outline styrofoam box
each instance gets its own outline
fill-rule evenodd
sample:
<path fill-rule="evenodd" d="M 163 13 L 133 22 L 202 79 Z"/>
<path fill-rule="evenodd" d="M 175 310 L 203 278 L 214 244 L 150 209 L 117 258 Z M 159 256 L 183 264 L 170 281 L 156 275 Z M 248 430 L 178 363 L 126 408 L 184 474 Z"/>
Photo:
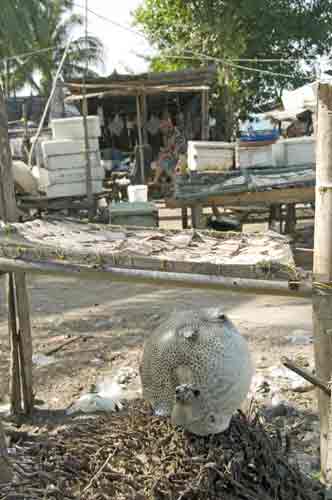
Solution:
<path fill-rule="evenodd" d="M 59 184 L 48 186 L 46 190 L 46 196 L 50 199 L 70 197 L 79 196 L 86 196 L 86 185 L 85 181 L 80 183 L 68 184 Z M 97 194 L 103 192 L 103 184 L 102 180 L 92 181 L 92 190 L 93 194 Z"/>
<path fill-rule="evenodd" d="M 148 187 L 145 185 L 136 185 L 132 186 L 128 186 L 128 198 L 130 203 L 140 202 L 144 202 L 143 203 L 148 201 Z"/>
<path fill-rule="evenodd" d="M 40 188 L 44 189 L 49 186 L 63 184 L 68 184 L 68 185 L 77 183 L 86 182 L 86 169 L 73 169 L 69 171 L 68 169 L 54 171 L 50 171 L 46 170 L 47 174 L 44 175 L 40 180 Z M 91 170 L 91 175 L 92 181 L 99 181 L 104 179 L 104 170 L 99 166 L 94 166 Z"/>
<path fill-rule="evenodd" d="M 57 141 L 46 141 L 42 143 L 42 149 L 45 167 L 49 170 L 81 168 L 85 167 L 86 162 L 85 155 L 85 146 L 84 141 L 77 141 L 67 140 Z M 91 162 L 100 164 L 100 155 L 98 139 L 94 139 L 89 142 L 90 154 L 89 152 Z"/>
<path fill-rule="evenodd" d="M 38 137 L 38 139 L 37 140 L 36 136 L 31 137 L 31 142 L 34 146 L 34 151 L 33 160 L 38 166 L 38 167 L 42 168 L 45 166 L 44 161 L 42 146 L 43 142 L 47 142 L 51 140 L 51 139 L 50 135 L 48 135 L 43 134 L 43 135 Z"/>
<path fill-rule="evenodd" d="M 67 139 L 73 139 L 84 140 L 84 130 L 83 117 L 73 117 L 71 118 L 55 119 L 51 121 L 51 127 L 54 140 Z M 100 121 L 99 116 L 87 116 L 88 136 L 93 138 L 101 136 L 101 132 Z"/>
<path fill-rule="evenodd" d="M 210 171 L 208 170 L 221 171 L 232 169 L 234 154 L 235 144 L 222 142 L 188 141 L 188 168 L 192 171 Z"/>
<path fill-rule="evenodd" d="M 237 167 L 241 168 L 245 168 L 259 166 L 270 166 L 274 165 L 273 156 L 272 143 L 271 145 L 257 146 L 259 147 L 250 146 L 246 147 L 237 145 L 236 150 L 236 159 Z"/>
<path fill-rule="evenodd" d="M 300 138 L 295 138 L 279 140 L 278 142 L 273 145 L 273 156 L 275 166 L 292 165 L 301 165 L 311 163 L 315 163 L 316 159 L 316 142 L 314 137 L 302 137 Z"/>

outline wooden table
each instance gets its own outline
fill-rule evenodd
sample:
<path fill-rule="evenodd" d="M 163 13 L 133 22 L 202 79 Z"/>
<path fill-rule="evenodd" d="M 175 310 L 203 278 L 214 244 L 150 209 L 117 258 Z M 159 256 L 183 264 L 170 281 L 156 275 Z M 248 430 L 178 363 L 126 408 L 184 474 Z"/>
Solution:
<path fill-rule="evenodd" d="M 191 207 L 193 227 L 202 228 L 202 207 L 229 207 L 260 206 L 270 209 L 270 222 L 280 217 L 279 212 L 282 205 L 287 205 L 286 225 L 287 233 L 295 228 L 296 219 L 295 204 L 313 202 L 315 198 L 315 165 L 310 163 L 305 165 L 291 165 L 256 167 L 251 167 L 221 172 L 191 172 L 176 177 L 173 198 L 165 201 L 168 208 L 181 208 L 185 220 L 187 208 Z"/>
<path fill-rule="evenodd" d="M 286 222 L 290 223 L 289 219 L 295 217 L 294 210 L 296 204 L 305 203 L 311 203 L 315 201 L 315 187 L 295 187 L 297 188 L 277 189 L 269 191 L 225 194 L 221 196 L 213 196 L 203 199 L 184 200 L 176 199 L 166 199 L 166 208 L 182 208 L 182 213 L 186 212 L 185 217 L 188 217 L 187 212 L 189 207 L 191 211 L 192 227 L 197 228 L 203 228 L 202 216 L 204 207 L 209 207 L 214 206 L 226 208 L 233 206 L 248 206 L 261 204 L 270 208 L 270 224 L 278 217 L 278 206 L 287 205 L 288 216 Z M 293 231 L 291 228 L 285 232 L 289 233 Z"/>

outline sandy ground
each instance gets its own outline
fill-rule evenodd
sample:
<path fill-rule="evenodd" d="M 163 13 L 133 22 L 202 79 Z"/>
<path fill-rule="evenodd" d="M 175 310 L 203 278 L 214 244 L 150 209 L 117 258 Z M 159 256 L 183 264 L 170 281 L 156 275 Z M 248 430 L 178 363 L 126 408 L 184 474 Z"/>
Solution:
<path fill-rule="evenodd" d="M 120 369 L 127 369 L 131 371 L 123 387 L 125 397 L 134 397 L 140 394 L 140 383 L 138 375 L 138 366 L 145 336 L 175 309 L 195 309 L 201 307 L 221 307 L 248 340 L 258 373 L 264 377 L 272 366 L 280 366 L 280 359 L 284 354 L 293 359 L 299 359 L 306 365 L 311 364 L 313 359 L 312 345 L 305 342 L 294 343 L 288 338 L 293 336 L 308 337 L 312 335 L 311 301 L 264 296 L 252 296 L 191 290 L 172 289 L 122 284 L 111 285 L 107 283 L 39 277 L 28 279 L 31 302 L 34 354 L 44 354 L 66 341 L 69 335 L 83 336 L 54 355 L 55 363 L 48 366 L 34 366 L 34 376 L 36 397 L 42 406 L 55 413 L 65 409 L 101 377 L 114 378 Z M 296 447 L 317 462 L 319 441 L 315 392 L 301 394 L 288 391 L 277 396 L 286 401 L 298 412 L 295 421 L 286 415 L 282 425 L 297 426 Z M 0 404 L 6 402 L 8 395 L 8 380 L 9 358 L 7 317 L 4 285 L 0 287 Z M 272 396 L 269 392 L 266 399 L 270 405 Z M 47 418 L 42 425 L 48 425 Z"/>

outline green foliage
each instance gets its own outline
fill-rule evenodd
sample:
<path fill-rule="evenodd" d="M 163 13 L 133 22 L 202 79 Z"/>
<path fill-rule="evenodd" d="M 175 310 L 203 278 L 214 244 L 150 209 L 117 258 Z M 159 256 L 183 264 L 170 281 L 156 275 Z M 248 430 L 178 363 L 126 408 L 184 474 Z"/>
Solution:
<path fill-rule="evenodd" d="M 205 54 L 216 59 L 219 70 L 219 83 L 216 98 L 223 109 L 226 101 L 233 104 L 234 112 L 260 110 L 264 103 L 279 100 L 283 90 L 297 87 L 309 81 L 315 80 L 315 63 L 318 57 L 330 52 L 332 45 L 332 0 L 145 0 L 143 4 L 135 13 L 135 22 L 159 49 L 161 53 L 151 67 L 161 69 L 169 68 L 171 60 L 172 68 L 178 67 L 207 65 L 213 61 L 201 58 L 190 60 L 183 57 L 168 59 L 169 54 L 187 55 Z M 236 62 L 235 59 L 284 59 L 284 61 L 259 63 L 258 61 Z M 249 71 L 238 66 L 244 66 L 253 70 L 264 69 L 267 73 Z M 225 99 L 225 84 L 227 79 L 228 84 Z M 224 64 L 225 60 L 234 64 Z"/>
<path fill-rule="evenodd" d="M 73 13 L 74 0 L 2 0 L 1 5 L 4 15 L 0 15 L 0 60 L 14 55 L 52 47 L 53 50 L 43 52 L 18 60 L 13 60 L 8 63 L 0 63 L 0 83 L 3 87 L 6 95 L 23 87 L 28 84 L 39 93 L 43 95 L 49 94 L 53 78 L 63 54 L 64 48 L 74 31 L 83 25 L 82 17 Z M 96 37 L 89 36 L 87 48 L 83 37 L 74 39 L 70 49 L 61 75 L 65 79 L 82 76 L 85 68 L 86 59 L 94 67 L 102 62 L 103 50 L 102 42 Z M 95 73 L 90 71 L 90 75 Z"/>

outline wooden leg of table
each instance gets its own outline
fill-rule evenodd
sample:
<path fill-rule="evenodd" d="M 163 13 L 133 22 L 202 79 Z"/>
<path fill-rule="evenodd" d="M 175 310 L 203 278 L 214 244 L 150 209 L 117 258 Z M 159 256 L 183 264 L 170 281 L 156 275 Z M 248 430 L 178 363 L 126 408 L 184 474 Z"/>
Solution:
<path fill-rule="evenodd" d="M 279 233 L 282 234 L 283 232 L 283 220 L 282 205 L 278 205 L 276 208 L 276 221 L 279 221 Z"/>
<path fill-rule="evenodd" d="M 10 385 L 9 389 L 10 393 L 11 414 L 18 415 L 22 412 L 22 391 L 20 373 L 19 350 L 19 345 L 17 321 L 16 310 L 15 285 L 14 274 L 9 272 L 8 277 L 8 321 L 11 357 L 10 366 Z"/>
<path fill-rule="evenodd" d="M 279 221 L 280 232 L 282 232 L 282 206 L 280 205 L 273 205 L 270 207 L 269 224 L 269 228 L 270 230 L 274 230 L 277 223 Z"/>
<path fill-rule="evenodd" d="M 11 382 L 10 386 L 11 404 L 11 409 L 12 413 L 17 415 L 23 410 L 25 414 L 30 414 L 33 409 L 33 390 L 32 367 L 32 344 L 29 297 L 27 292 L 26 277 L 24 273 L 18 272 L 14 274 L 9 274 L 8 296 L 9 316 L 9 326 L 11 345 Z M 22 406 L 22 396 L 23 398 L 23 409 Z"/>
<path fill-rule="evenodd" d="M 217 218 L 221 215 L 219 210 L 217 206 L 216 205 L 212 205 L 212 207 L 211 207 L 213 215 Z"/>
<path fill-rule="evenodd" d="M 19 337 L 20 359 L 20 366 L 24 413 L 28 415 L 33 411 L 34 398 L 33 389 L 33 372 L 32 357 L 33 353 L 30 314 L 30 303 L 25 274 L 16 272 L 15 275 L 16 295 L 17 305 L 17 314 L 19 322 Z"/>
<path fill-rule="evenodd" d="M 188 229 L 188 209 L 189 208 L 185 207 L 181 209 L 182 224 L 182 228 L 184 229 Z"/>
<path fill-rule="evenodd" d="M 292 234 L 295 232 L 296 226 L 296 205 L 294 204 L 288 204 L 286 208 L 286 216 L 285 233 L 288 234 Z"/>
<path fill-rule="evenodd" d="M 200 205 L 196 205 L 191 207 L 192 227 L 196 229 L 202 229 L 203 227 L 203 207 Z"/>
<path fill-rule="evenodd" d="M 274 227 L 274 223 L 276 218 L 276 207 L 277 206 L 274 205 L 270 206 L 269 221 L 269 228 L 271 231 Z"/>

